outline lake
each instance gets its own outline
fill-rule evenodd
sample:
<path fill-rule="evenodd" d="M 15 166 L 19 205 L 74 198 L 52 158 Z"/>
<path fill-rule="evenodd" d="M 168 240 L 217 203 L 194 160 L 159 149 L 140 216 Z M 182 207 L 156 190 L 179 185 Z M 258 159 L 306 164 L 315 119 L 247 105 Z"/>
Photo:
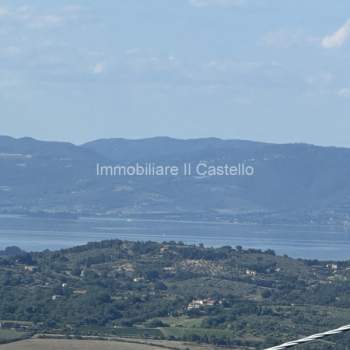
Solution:
<path fill-rule="evenodd" d="M 91 241 L 98 241 L 106 239 L 169 241 L 182 241 L 186 243 L 193 243 L 216 247 L 226 245 L 236 246 L 241 244 L 244 248 L 273 249 L 280 255 L 285 254 L 292 257 L 325 260 L 350 260 L 350 232 L 341 227 L 325 225 L 321 226 L 311 225 L 261 225 L 208 222 L 115 219 L 107 218 L 81 218 L 77 220 L 49 219 L 0 215 L 0 250 L 6 247 L 15 245 L 27 251 L 41 251 L 47 249 L 54 250 L 84 244 Z"/>

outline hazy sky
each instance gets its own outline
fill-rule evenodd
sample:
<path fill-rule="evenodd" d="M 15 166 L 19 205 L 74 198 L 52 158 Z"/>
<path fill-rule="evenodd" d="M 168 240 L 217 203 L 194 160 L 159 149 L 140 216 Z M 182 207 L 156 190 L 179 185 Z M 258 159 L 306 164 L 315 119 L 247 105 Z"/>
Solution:
<path fill-rule="evenodd" d="M 42 139 L 68 140 L 77 143 L 104 137 L 118 137 L 135 138 L 163 135 L 183 138 L 211 136 L 281 142 L 306 142 L 327 145 L 350 146 L 350 0 L 92 0 L 14 0 L 0 1 L 0 134 L 15 136 L 30 136 Z"/>

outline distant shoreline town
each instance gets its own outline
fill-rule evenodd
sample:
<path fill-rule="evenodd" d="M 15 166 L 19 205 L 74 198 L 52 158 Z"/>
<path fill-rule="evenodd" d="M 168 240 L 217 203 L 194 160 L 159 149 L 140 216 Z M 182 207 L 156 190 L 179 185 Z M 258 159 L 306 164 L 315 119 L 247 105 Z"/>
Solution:
<path fill-rule="evenodd" d="M 191 163 L 184 163 L 181 165 L 164 165 L 153 163 L 138 163 L 126 165 L 102 165 L 98 163 L 96 166 L 96 175 L 99 177 L 113 177 L 136 176 L 145 176 L 149 177 L 164 176 L 187 176 L 202 177 L 225 176 L 251 176 L 255 175 L 255 168 L 251 165 L 246 165 L 245 163 L 231 164 L 213 165 L 203 161 L 195 164 Z"/>

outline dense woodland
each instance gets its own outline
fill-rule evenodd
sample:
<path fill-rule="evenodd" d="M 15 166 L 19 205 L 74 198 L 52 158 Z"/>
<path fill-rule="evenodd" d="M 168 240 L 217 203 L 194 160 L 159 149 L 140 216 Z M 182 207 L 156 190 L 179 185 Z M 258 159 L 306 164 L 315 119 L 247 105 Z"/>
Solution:
<path fill-rule="evenodd" d="M 2 329 L 16 329 L 28 334 L 49 333 L 83 335 L 113 335 L 129 337 L 184 340 L 221 345 L 229 347 L 249 347 L 260 348 L 350 323 L 350 261 L 341 263 L 297 260 L 278 256 L 272 251 L 245 250 L 241 247 L 206 248 L 202 246 L 189 246 L 179 242 L 134 242 L 116 240 L 94 243 L 55 252 L 25 253 L 13 248 L 5 251 L 0 259 L 0 317 Z M 325 343 L 317 344 L 317 349 L 349 349 L 350 337 L 331 338 Z"/>

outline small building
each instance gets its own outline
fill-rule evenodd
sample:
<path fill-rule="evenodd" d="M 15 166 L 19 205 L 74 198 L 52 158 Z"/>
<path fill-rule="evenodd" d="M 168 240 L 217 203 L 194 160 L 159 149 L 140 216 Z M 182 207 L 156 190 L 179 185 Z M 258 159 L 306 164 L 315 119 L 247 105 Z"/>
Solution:
<path fill-rule="evenodd" d="M 331 264 L 327 264 L 327 267 L 329 270 L 336 271 L 338 270 L 338 265 L 333 263 Z"/>
<path fill-rule="evenodd" d="M 136 277 L 132 280 L 136 283 L 144 281 L 144 278 L 143 277 Z"/>
<path fill-rule="evenodd" d="M 87 290 L 83 289 L 77 289 L 73 291 L 73 294 L 76 295 L 85 295 L 87 292 Z"/>
<path fill-rule="evenodd" d="M 214 306 L 217 302 L 214 300 L 210 298 L 206 299 L 204 299 L 192 300 L 192 302 L 187 306 L 187 310 L 198 309 L 202 308 L 203 307 Z"/>
<path fill-rule="evenodd" d="M 256 271 L 247 269 L 246 271 L 246 275 L 253 277 L 254 277 L 258 274 L 257 273 Z"/>
<path fill-rule="evenodd" d="M 25 264 L 24 269 L 25 271 L 33 273 L 33 272 L 37 271 L 38 268 L 36 266 L 26 265 Z"/>
<path fill-rule="evenodd" d="M 163 271 L 168 272 L 175 272 L 176 268 L 175 270 L 175 267 L 171 266 L 169 267 L 165 267 L 164 266 Z"/>

